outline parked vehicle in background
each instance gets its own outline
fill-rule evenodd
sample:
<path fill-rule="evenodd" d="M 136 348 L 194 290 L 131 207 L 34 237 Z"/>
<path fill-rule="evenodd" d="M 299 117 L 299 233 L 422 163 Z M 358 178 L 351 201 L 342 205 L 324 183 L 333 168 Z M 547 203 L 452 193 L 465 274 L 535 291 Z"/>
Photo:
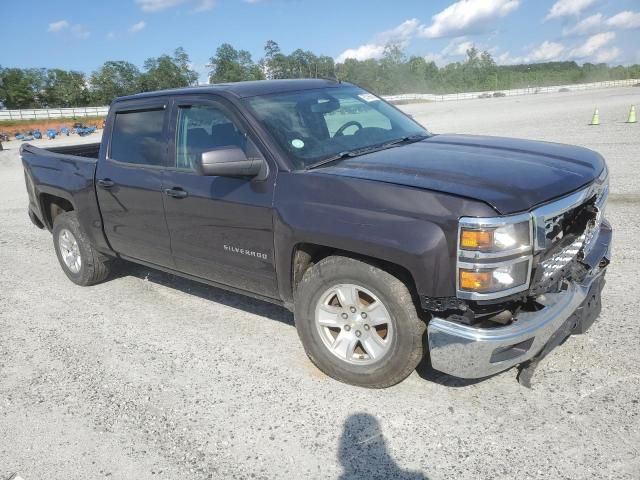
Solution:
<path fill-rule="evenodd" d="M 608 176 L 604 159 L 594 151 L 572 146 L 513 139 L 458 135 L 434 135 L 379 97 L 351 84 L 320 80 L 296 80 L 240 83 L 146 93 L 118 99 L 111 105 L 101 143 L 46 149 L 25 145 L 21 150 L 29 199 L 29 216 L 36 226 L 50 230 L 60 265 L 71 282 L 89 286 L 107 279 L 113 258 L 121 258 L 282 305 L 294 311 L 296 327 L 309 358 L 328 375 L 347 383 L 368 387 L 386 387 L 403 380 L 427 353 L 434 369 L 463 378 L 480 378 L 519 365 L 528 376 L 538 360 L 572 333 L 583 333 L 599 315 L 601 291 L 609 259 L 612 230 L 603 215 L 608 193 Z"/>

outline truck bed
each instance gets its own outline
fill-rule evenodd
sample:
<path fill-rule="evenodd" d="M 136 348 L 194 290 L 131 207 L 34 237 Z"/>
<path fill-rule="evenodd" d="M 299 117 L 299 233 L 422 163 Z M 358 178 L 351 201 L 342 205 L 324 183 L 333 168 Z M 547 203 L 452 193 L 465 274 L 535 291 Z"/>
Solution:
<path fill-rule="evenodd" d="M 94 245 L 105 245 L 102 229 L 102 223 L 95 188 L 95 173 L 99 156 L 100 143 L 45 148 L 41 148 L 25 143 L 20 149 L 29 199 L 29 210 L 31 219 L 37 225 L 51 230 L 53 213 L 56 202 L 62 210 L 74 209 L 81 225 L 86 225 L 86 233 Z"/>
<path fill-rule="evenodd" d="M 42 156 L 49 156 L 52 154 L 67 156 L 88 158 L 96 160 L 99 158 L 100 146 L 100 143 L 92 143 L 46 148 L 37 147 L 30 144 L 22 145 L 21 152 L 26 152 Z"/>

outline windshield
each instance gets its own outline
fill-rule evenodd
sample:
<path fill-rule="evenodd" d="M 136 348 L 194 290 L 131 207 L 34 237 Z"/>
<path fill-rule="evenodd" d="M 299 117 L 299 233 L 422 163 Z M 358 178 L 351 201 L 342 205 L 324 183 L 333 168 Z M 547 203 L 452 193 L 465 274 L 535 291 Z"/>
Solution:
<path fill-rule="evenodd" d="M 351 86 L 317 89 L 287 93 L 252 97 L 245 99 L 256 116 L 265 126 L 278 143 L 290 156 L 296 168 L 302 169 L 347 152 L 362 150 L 405 138 L 427 135 L 427 131 L 410 118 L 377 97 L 359 88 Z"/>

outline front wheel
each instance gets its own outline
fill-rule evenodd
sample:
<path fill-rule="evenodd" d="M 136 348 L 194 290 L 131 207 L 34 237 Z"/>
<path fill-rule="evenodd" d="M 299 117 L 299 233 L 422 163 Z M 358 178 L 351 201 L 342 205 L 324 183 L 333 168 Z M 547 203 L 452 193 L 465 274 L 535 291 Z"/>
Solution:
<path fill-rule="evenodd" d="M 372 388 L 384 388 L 400 382 L 414 370 L 423 356 L 423 336 L 426 326 L 417 314 L 410 291 L 400 279 L 369 263 L 347 257 L 333 256 L 324 259 L 307 270 L 296 291 L 295 308 L 295 322 L 300 337 L 307 354 L 314 364 L 329 376 L 349 384 Z"/>

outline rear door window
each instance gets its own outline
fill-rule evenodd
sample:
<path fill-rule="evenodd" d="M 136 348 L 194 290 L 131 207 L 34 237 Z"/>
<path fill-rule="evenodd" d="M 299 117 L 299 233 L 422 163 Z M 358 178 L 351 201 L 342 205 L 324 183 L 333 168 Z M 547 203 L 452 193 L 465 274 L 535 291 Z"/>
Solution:
<path fill-rule="evenodd" d="M 118 112 L 115 115 L 110 147 L 110 158 L 116 161 L 140 165 L 157 166 L 163 166 L 166 148 L 163 133 L 165 114 L 165 109 L 153 109 L 153 110 Z"/>

